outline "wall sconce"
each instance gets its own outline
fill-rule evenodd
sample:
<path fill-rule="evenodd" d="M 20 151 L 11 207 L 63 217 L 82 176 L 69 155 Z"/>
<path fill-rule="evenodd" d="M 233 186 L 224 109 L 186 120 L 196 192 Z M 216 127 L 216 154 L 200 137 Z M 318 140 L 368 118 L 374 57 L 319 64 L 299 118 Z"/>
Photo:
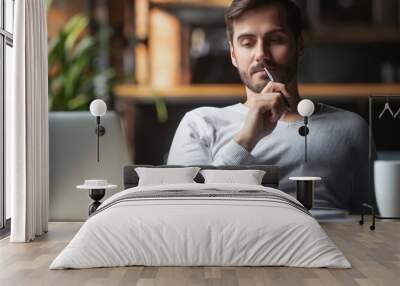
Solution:
<path fill-rule="evenodd" d="M 96 121 L 97 127 L 96 125 L 95 133 L 97 136 L 97 162 L 99 162 L 99 137 L 104 135 L 105 133 L 105 128 L 101 125 L 100 124 L 100 117 L 104 116 L 107 110 L 107 106 L 105 102 L 104 101 L 100 99 L 96 99 L 91 102 L 90 107 L 90 111 L 92 115 L 96 117 Z"/>
<path fill-rule="evenodd" d="M 307 126 L 308 122 L 308 117 L 310 117 L 314 112 L 314 105 L 312 101 L 308 99 L 302 99 L 298 104 L 297 109 L 300 115 L 304 117 L 304 126 L 301 126 L 298 131 L 301 136 L 304 136 L 305 140 L 305 161 L 307 164 L 307 136 L 309 132 L 309 130 Z"/>
<path fill-rule="evenodd" d="M 322 177 L 316 177 L 302 176 L 300 177 L 290 177 L 289 180 L 296 181 L 297 185 L 297 200 L 302 203 L 304 207 L 306 207 L 309 211 L 313 207 L 314 195 L 314 187 L 315 181 L 320 181 Z M 298 103 L 297 108 L 299 114 L 304 117 L 304 126 L 301 126 L 298 131 L 301 136 L 304 136 L 305 140 L 305 163 L 307 163 L 307 137 L 309 130 L 307 126 L 308 122 L 308 119 L 314 112 L 315 107 L 312 101 L 307 99 L 303 99 Z"/>

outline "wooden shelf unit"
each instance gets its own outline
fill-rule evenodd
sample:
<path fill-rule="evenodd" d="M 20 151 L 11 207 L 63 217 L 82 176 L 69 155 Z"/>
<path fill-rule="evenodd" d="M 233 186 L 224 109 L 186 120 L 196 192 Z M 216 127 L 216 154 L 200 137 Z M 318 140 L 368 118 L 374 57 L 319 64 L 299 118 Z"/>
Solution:
<path fill-rule="evenodd" d="M 198 97 L 210 99 L 215 98 L 220 99 L 226 97 L 245 97 L 245 90 L 243 84 L 217 84 L 195 85 L 178 86 L 170 88 L 160 89 L 147 86 L 141 86 L 124 84 L 118 85 L 114 88 L 114 93 L 117 97 L 124 98 L 150 98 L 154 96 L 158 96 L 168 98 L 185 98 Z M 350 96 L 367 96 L 371 95 L 382 96 L 400 94 L 400 84 L 374 84 L 353 83 L 349 84 L 300 84 L 299 89 L 300 95 L 304 97 L 323 96 L 337 97 Z"/>

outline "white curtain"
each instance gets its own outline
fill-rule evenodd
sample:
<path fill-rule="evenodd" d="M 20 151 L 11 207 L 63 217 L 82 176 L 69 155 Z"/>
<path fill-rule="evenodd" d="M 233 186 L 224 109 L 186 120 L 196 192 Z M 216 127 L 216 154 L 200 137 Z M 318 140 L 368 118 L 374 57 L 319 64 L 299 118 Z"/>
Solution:
<path fill-rule="evenodd" d="M 6 99 L 6 185 L 11 191 L 11 231 L 10 242 L 28 242 L 48 231 L 48 196 L 49 192 L 48 145 L 48 104 L 47 29 L 45 0 L 19 0 L 15 2 L 14 33 L 14 41 L 13 54 L 14 58 L 13 83 L 13 92 Z"/>

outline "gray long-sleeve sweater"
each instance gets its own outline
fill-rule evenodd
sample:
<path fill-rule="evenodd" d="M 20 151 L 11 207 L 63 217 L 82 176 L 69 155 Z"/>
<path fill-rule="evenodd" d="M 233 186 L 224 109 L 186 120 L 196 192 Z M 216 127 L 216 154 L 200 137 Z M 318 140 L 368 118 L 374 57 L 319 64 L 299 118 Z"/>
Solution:
<path fill-rule="evenodd" d="M 238 165 L 261 164 L 278 165 L 280 169 L 280 177 L 279 188 L 295 197 L 296 191 L 296 183 L 288 178 L 292 176 L 318 176 L 323 179 L 315 184 L 315 206 L 348 209 L 351 201 L 367 201 L 369 187 L 368 172 L 368 126 L 362 117 L 354 113 L 327 105 L 321 103 L 318 112 L 311 116 L 309 121 L 308 150 L 308 163 L 304 164 L 304 138 L 298 134 L 299 127 L 303 125 L 303 120 L 287 123 L 280 120 L 273 132 L 260 140 L 250 153 L 233 139 L 243 125 L 248 109 L 244 104 L 240 103 L 223 108 L 205 107 L 198 108 L 187 113 L 180 123 L 173 140 L 168 157 L 168 164 L 191 165 Z"/>

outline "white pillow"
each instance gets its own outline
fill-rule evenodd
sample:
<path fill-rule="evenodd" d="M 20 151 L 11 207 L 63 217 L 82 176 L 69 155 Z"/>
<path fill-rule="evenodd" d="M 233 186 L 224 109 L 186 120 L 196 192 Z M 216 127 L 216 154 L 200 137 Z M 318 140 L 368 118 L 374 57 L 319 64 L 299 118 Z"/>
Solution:
<path fill-rule="evenodd" d="M 241 184 L 260 185 L 262 184 L 262 180 L 266 172 L 262 170 L 225 170 L 207 169 L 200 172 L 204 178 L 206 183 L 230 183 Z"/>
<path fill-rule="evenodd" d="M 137 173 L 139 178 L 138 186 L 158 185 L 173 184 L 195 183 L 194 179 L 198 173 L 200 169 L 199 167 L 192 167 L 160 168 L 156 168 L 138 167 L 134 169 Z"/>

